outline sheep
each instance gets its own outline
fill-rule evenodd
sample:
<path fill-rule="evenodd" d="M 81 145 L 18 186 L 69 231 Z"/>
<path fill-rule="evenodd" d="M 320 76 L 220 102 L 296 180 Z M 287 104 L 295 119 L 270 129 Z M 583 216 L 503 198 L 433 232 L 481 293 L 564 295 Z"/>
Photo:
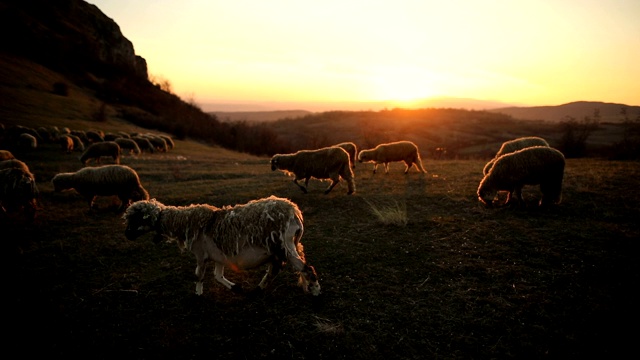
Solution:
<path fill-rule="evenodd" d="M 91 130 L 85 132 L 85 134 L 90 143 L 104 142 L 104 134 L 99 131 Z"/>
<path fill-rule="evenodd" d="M 293 183 L 299 187 L 306 194 L 310 177 L 318 179 L 330 179 L 331 183 L 324 193 L 327 194 L 339 183 L 341 177 L 347 181 L 348 187 L 348 195 L 355 193 L 355 184 L 354 175 L 349 162 L 349 154 L 343 149 L 339 147 L 328 147 L 315 150 L 302 150 L 292 154 L 277 154 L 272 157 L 270 161 L 272 171 L 278 170 L 282 170 L 287 174 L 294 175 Z M 297 182 L 305 178 L 305 185 L 303 186 Z"/>
<path fill-rule="evenodd" d="M 37 148 L 38 146 L 38 142 L 37 138 L 29 133 L 21 133 L 18 138 L 18 147 L 24 150 L 33 150 Z"/>
<path fill-rule="evenodd" d="M 73 152 L 74 148 L 74 142 L 70 135 L 62 135 L 58 138 L 58 142 L 64 152 L 69 153 Z"/>
<path fill-rule="evenodd" d="M 480 182 L 477 192 L 479 200 L 486 205 L 491 205 L 498 191 L 510 191 L 506 204 L 513 204 L 513 193 L 517 202 L 522 204 L 522 188 L 526 185 L 540 185 L 540 189 L 543 195 L 539 203 L 540 207 L 552 204 L 559 204 L 561 200 L 562 184 L 564 175 L 565 159 L 564 155 L 559 151 L 550 147 L 542 146 L 533 146 L 505 154 L 496 159 L 493 166 Z"/>
<path fill-rule="evenodd" d="M 158 136 L 151 134 L 145 134 L 141 137 L 148 139 L 155 149 L 159 151 L 160 152 L 167 152 L 168 148 L 166 141 L 162 138 Z"/>
<path fill-rule="evenodd" d="M 388 173 L 390 162 L 404 161 L 406 166 L 404 173 L 408 174 L 409 170 L 414 163 L 418 171 L 421 172 L 426 173 L 421 160 L 417 145 L 409 141 L 400 141 L 391 143 L 381 144 L 372 149 L 361 150 L 358 156 L 358 162 L 374 162 L 373 174 L 375 174 L 379 163 L 384 163 L 385 173 Z"/>
<path fill-rule="evenodd" d="M 79 158 L 83 165 L 87 165 L 90 160 L 94 159 L 98 165 L 102 156 L 111 156 L 114 160 L 115 164 L 120 164 L 120 155 L 121 151 L 120 147 L 116 142 L 110 141 L 101 142 L 93 143 L 89 145 Z"/>
<path fill-rule="evenodd" d="M 16 168 L 24 170 L 25 172 L 29 174 L 33 177 L 27 165 L 23 162 L 17 159 L 10 159 L 8 160 L 4 160 L 0 161 L 0 170 L 12 168 Z"/>
<path fill-rule="evenodd" d="M 485 166 L 483 170 L 483 175 L 486 175 L 492 167 L 495 160 L 502 155 L 516 151 L 527 147 L 536 146 L 544 146 L 549 147 L 548 143 L 545 139 L 538 137 L 522 137 L 516 139 L 510 140 L 503 143 L 501 147 L 492 160 L 488 162 Z"/>
<path fill-rule="evenodd" d="M 350 163 L 352 168 L 355 169 L 357 156 L 357 146 L 352 142 L 345 142 L 334 145 L 335 146 L 340 147 L 344 149 L 349 154 L 350 158 Z"/>
<path fill-rule="evenodd" d="M 69 134 L 65 136 L 67 136 L 71 138 L 73 142 L 74 151 L 75 150 L 80 152 L 84 152 L 85 150 L 84 142 L 82 140 L 79 136 L 73 134 Z"/>
<path fill-rule="evenodd" d="M 214 278 L 227 288 L 236 291 L 241 291 L 240 286 L 224 278 L 224 266 L 234 269 L 249 269 L 268 264 L 267 271 L 255 290 L 264 290 L 288 261 L 299 274 L 299 284 L 304 291 L 316 296 L 320 294 L 320 286 L 315 269 L 306 262 L 301 239 L 304 230 L 302 214 L 296 204 L 287 199 L 272 196 L 243 204 L 219 208 L 205 204 L 178 207 L 165 205 L 153 199 L 148 201 L 139 201 L 132 204 L 123 215 L 126 225 L 125 235 L 127 239 L 132 240 L 152 231 L 156 233 L 155 240 L 165 238 L 177 242 L 181 250 L 188 250 L 193 253 L 197 261 L 196 274 L 196 295 L 203 295 L 203 281 L 208 260 L 214 261 Z"/>
<path fill-rule="evenodd" d="M 28 222 L 32 222 L 35 219 L 37 207 L 37 200 L 39 193 L 34 176 L 29 171 L 19 167 L 12 167 L 0 170 L 0 208 L 3 214 L 14 213 L 24 209 L 24 215 Z"/>
<path fill-rule="evenodd" d="M 106 133 L 104 137 L 104 140 L 107 141 L 115 141 L 117 139 L 122 137 L 121 135 L 112 133 Z"/>
<path fill-rule="evenodd" d="M 154 148 L 153 144 L 149 141 L 149 139 L 139 136 L 132 136 L 131 139 L 135 141 L 139 147 L 142 153 L 143 152 L 147 151 L 150 153 L 154 153 Z"/>
<path fill-rule="evenodd" d="M 171 137 L 166 135 L 161 135 L 163 134 L 159 135 L 158 136 L 165 140 L 166 143 L 169 150 L 173 150 L 175 147 L 175 143 Z"/>
<path fill-rule="evenodd" d="M 137 143 L 133 140 L 129 138 L 119 138 L 114 141 L 120 146 L 122 152 L 126 151 L 126 152 L 130 154 L 132 153 L 138 156 L 141 152 L 140 148 Z"/>
<path fill-rule="evenodd" d="M 8 150 L 0 150 L 0 160 L 6 160 L 15 159 L 14 155 Z"/>
<path fill-rule="evenodd" d="M 132 202 L 149 199 L 149 194 L 146 189 L 142 186 L 140 180 L 136 171 L 129 167 L 124 165 L 105 165 L 98 167 L 86 167 L 76 172 L 60 173 L 54 176 L 51 181 L 56 192 L 60 192 L 66 190 L 74 189 L 88 201 L 90 210 L 94 208 L 94 201 L 97 196 L 110 196 L 117 195 L 121 202 L 118 211 L 122 211 Z"/>

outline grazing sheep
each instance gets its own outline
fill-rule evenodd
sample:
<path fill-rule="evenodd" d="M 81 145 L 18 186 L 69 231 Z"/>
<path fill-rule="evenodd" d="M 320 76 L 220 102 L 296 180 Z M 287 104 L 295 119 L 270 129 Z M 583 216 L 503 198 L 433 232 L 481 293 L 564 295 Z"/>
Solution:
<path fill-rule="evenodd" d="M 100 164 L 100 158 L 104 156 L 111 156 L 114 160 L 115 164 L 120 164 L 120 155 L 121 151 L 120 147 L 116 142 L 110 141 L 106 141 L 104 142 L 99 142 L 89 145 L 83 153 L 79 158 L 83 165 L 87 165 L 90 160 L 95 159 L 96 164 Z"/>
<path fill-rule="evenodd" d="M 356 164 L 357 154 L 357 146 L 352 142 L 344 142 L 333 146 L 341 147 L 349 154 L 350 158 L 350 163 L 352 168 L 355 168 Z"/>
<path fill-rule="evenodd" d="M 132 136 L 131 139 L 135 141 L 139 147 L 142 153 L 146 151 L 150 153 L 154 153 L 154 148 L 153 144 L 149 141 L 149 139 L 139 136 Z"/>
<path fill-rule="evenodd" d="M 35 136 L 28 133 L 21 133 L 18 138 L 18 146 L 20 149 L 27 150 L 33 150 L 37 148 L 38 146 L 38 141 L 36 137 Z"/>
<path fill-rule="evenodd" d="M 98 131 L 90 130 L 85 132 L 85 134 L 87 138 L 89 143 L 93 143 L 102 142 L 104 141 L 104 134 Z"/>
<path fill-rule="evenodd" d="M 72 130 L 70 135 L 74 135 L 78 137 L 83 143 L 84 144 L 90 144 L 91 142 L 89 138 L 87 136 L 85 131 L 79 130 Z"/>
<path fill-rule="evenodd" d="M 117 134 L 110 133 L 106 133 L 104 137 L 104 140 L 107 141 L 115 141 L 117 139 L 122 137 L 121 135 Z"/>
<path fill-rule="evenodd" d="M 543 146 L 534 146 L 508 153 L 501 156 L 497 159 L 488 174 L 484 176 L 478 187 L 477 194 L 480 201 L 486 205 L 491 205 L 498 191 L 510 191 L 507 200 L 508 205 L 514 200 L 511 194 L 515 195 L 516 201 L 522 204 L 522 188 L 526 185 L 540 185 L 540 189 L 543 195 L 538 205 L 544 206 L 552 203 L 557 204 L 561 201 L 562 184 L 564 174 L 565 160 L 564 155 L 558 150 Z"/>
<path fill-rule="evenodd" d="M 73 152 L 74 148 L 74 142 L 70 135 L 61 135 L 58 139 L 58 143 L 59 143 L 63 151 L 67 153 L 67 154 Z"/>
<path fill-rule="evenodd" d="M 492 160 L 488 162 L 485 166 L 483 170 L 483 175 L 486 175 L 492 167 L 495 160 L 502 155 L 516 151 L 525 148 L 535 146 L 544 146 L 549 147 L 548 143 L 545 139 L 538 137 L 523 137 L 504 142 L 501 147 Z"/>
<path fill-rule="evenodd" d="M 8 160 L 4 160 L 0 161 L 0 170 L 12 168 L 16 168 L 24 170 L 25 172 L 29 174 L 33 177 L 27 165 L 23 162 L 17 159 L 10 159 Z"/>
<path fill-rule="evenodd" d="M 166 135 L 157 135 L 160 137 L 165 140 L 166 143 L 169 150 L 173 150 L 175 148 L 175 144 L 172 138 Z"/>
<path fill-rule="evenodd" d="M 89 201 L 89 209 L 93 208 L 95 198 L 98 196 L 110 196 L 117 195 L 121 202 L 118 211 L 122 211 L 132 202 L 140 200 L 149 200 L 149 193 L 144 189 L 140 182 L 138 175 L 132 168 L 122 165 L 105 165 L 100 167 L 86 167 L 74 173 L 59 173 L 53 177 L 52 182 L 55 192 L 74 189 Z"/>
<path fill-rule="evenodd" d="M 13 154 L 8 150 L 0 150 L 0 160 L 8 160 L 13 159 L 15 158 Z"/>
<path fill-rule="evenodd" d="M 145 134 L 141 137 L 148 139 L 156 150 L 160 152 L 167 152 L 168 148 L 166 141 L 162 138 L 158 136 L 151 134 Z"/>
<path fill-rule="evenodd" d="M 385 173 L 388 173 L 390 162 L 404 161 L 406 166 L 404 173 L 407 174 L 412 165 L 415 164 L 418 171 L 421 172 L 426 173 L 421 160 L 417 145 L 409 141 L 400 141 L 392 143 L 380 144 L 373 149 L 361 150 L 358 156 L 358 162 L 374 162 L 373 174 L 375 174 L 379 163 L 384 163 Z"/>
<path fill-rule="evenodd" d="M 0 170 L 0 208 L 4 214 L 9 213 L 15 213 L 23 209 L 27 221 L 30 222 L 35 219 L 37 206 L 37 200 L 39 193 L 34 177 L 29 171 L 22 168 L 13 167 Z"/>
<path fill-rule="evenodd" d="M 69 134 L 65 136 L 67 136 L 71 138 L 73 142 L 73 146 L 75 151 L 84 152 L 85 150 L 84 142 L 83 141 L 79 136 L 73 134 Z"/>
<path fill-rule="evenodd" d="M 54 138 L 50 131 L 46 128 L 46 127 L 42 126 L 36 129 L 36 131 L 42 140 L 43 143 L 52 143 L 54 140 Z"/>
<path fill-rule="evenodd" d="M 122 152 L 125 153 L 139 155 L 141 151 L 137 143 L 133 140 L 129 138 L 119 138 L 114 141 L 120 146 Z"/>
<path fill-rule="evenodd" d="M 224 266 L 234 269 L 249 269 L 268 264 L 267 272 L 260 282 L 257 289 L 264 290 L 288 261 L 299 274 L 299 284 L 305 292 L 309 291 L 313 296 L 320 295 L 320 287 L 315 269 L 306 263 L 303 247 L 300 241 L 303 234 L 303 217 L 296 204 L 288 200 L 272 196 L 244 204 L 219 208 L 204 204 L 182 207 L 166 206 L 154 199 L 149 201 L 139 201 L 131 205 L 123 216 L 126 223 L 125 236 L 131 240 L 152 231 L 156 231 L 156 239 L 164 237 L 177 242 L 181 250 L 187 249 L 195 255 L 197 261 L 196 274 L 196 294 L 201 295 L 203 291 L 203 281 L 208 260 L 215 263 L 214 273 L 216 280 L 229 289 L 240 291 L 240 286 L 224 278 Z"/>
<path fill-rule="evenodd" d="M 282 170 L 288 174 L 293 174 L 294 178 L 293 182 L 306 194 L 310 177 L 318 179 L 330 179 L 331 183 L 324 193 L 327 194 L 339 183 L 341 177 L 348 182 L 348 195 L 355 193 L 355 184 L 354 175 L 349 162 L 349 154 L 343 149 L 339 147 L 328 147 L 315 150 L 302 150 L 292 154 L 277 154 L 272 157 L 270 162 L 273 172 L 277 169 Z M 298 180 L 305 179 L 305 186 L 299 185 Z"/>

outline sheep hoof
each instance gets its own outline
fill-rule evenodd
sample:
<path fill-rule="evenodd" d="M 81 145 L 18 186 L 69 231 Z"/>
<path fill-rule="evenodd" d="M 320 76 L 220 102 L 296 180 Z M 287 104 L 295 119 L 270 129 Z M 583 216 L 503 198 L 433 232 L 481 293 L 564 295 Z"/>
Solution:
<path fill-rule="evenodd" d="M 348 191 L 347 195 L 352 195 L 354 192 L 355 191 Z"/>

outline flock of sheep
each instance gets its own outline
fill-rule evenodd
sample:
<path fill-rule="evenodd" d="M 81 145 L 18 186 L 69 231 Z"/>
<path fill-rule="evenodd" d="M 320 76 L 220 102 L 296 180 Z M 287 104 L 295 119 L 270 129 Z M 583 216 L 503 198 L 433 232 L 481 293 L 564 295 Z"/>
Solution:
<path fill-rule="evenodd" d="M 320 285 L 314 268 L 306 262 L 301 240 L 304 229 L 302 214 L 296 204 L 287 199 L 273 196 L 238 205 L 219 208 L 205 204 L 178 207 L 165 205 L 149 196 L 135 170 L 118 162 L 123 151 L 135 154 L 145 151 L 168 151 L 176 145 L 166 136 L 118 134 L 112 137 L 97 132 L 75 133 L 67 130 L 59 131 L 49 134 L 45 140 L 59 143 L 65 153 L 83 149 L 80 160 L 85 167 L 75 172 L 56 174 L 51 181 L 55 191 L 74 189 L 87 199 L 91 210 L 96 196 L 119 196 L 126 226 L 125 236 L 132 240 L 146 233 L 155 233 L 155 240 L 167 239 L 177 242 L 180 248 L 189 250 L 196 257 L 196 294 L 202 294 L 207 262 L 213 261 L 215 279 L 230 290 L 240 290 L 238 285 L 224 278 L 224 268 L 248 269 L 267 264 L 269 269 L 255 290 L 264 290 L 286 263 L 290 263 L 299 275 L 299 284 L 304 291 L 316 295 L 320 295 Z M 522 188 L 526 185 L 539 185 L 543 195 L 539 205 L 560 203 L 565 161 L 561 152 L 550 147 L 546 140 L 536 137 L 526 137 L 505 142 L 494 158 L 485 166 L 477 194 L 483 204 L 490 205 L 497 201 L 497 192 L 507 192 L 507 204 L 522 203 Z M 355 162 L 373 162 L 373 174 L 382 163 L 387 174 L 390 162 L 405 162 L 405 175 L 413 165 L 419 172 L 426 173 L 417 146 L 408 140 L 379 145 L 359 152 L 355 144 L 350 142 L 314 150 L 303 150 L 290 154 L 275 154 L 270 161 L 272 171 L 280 170 L 294 177 L 293 183 L 306 194 L 310 178 L 329 179 L 331 183 L 324 193 L 328 194 L 342 178 L 348 183 L 348 195 L 356 192 L 354 171 Z M 23 162 L 14 158 L 9 150 L 0 150 L 0 202 L 3 214 L 23 209 L 29 220 L 34 220 L 39 193 L 34 176 Z M 27 144 L 25 133 L 38 141 L 32 132 L 0 128 L 3 132 L 3 139 L 20 148 Z M 111 157 L 115 164 L 87 167 L 91 159 L 98 165 L 101 157 Z M 43 130 L 36 132 L 43 139 Z M 32 147 L 32 138 L 27 145 Z"/>

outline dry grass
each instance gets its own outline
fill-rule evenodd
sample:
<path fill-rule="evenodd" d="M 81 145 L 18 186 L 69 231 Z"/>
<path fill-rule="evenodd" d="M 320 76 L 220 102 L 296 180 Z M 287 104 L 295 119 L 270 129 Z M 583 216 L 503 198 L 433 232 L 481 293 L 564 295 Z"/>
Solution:
<path fill-rule="evenodd" d="M 385 225 L 393 225 L 402 227 L 407 225 L 408 220 L 406 207 L 406 203 L 401 203 L 395 200 L 391 200 L 381 204 L 375 204 L 365 198 L 365 201 L 370 207 L 371 212 L 379 222 Z"/>

